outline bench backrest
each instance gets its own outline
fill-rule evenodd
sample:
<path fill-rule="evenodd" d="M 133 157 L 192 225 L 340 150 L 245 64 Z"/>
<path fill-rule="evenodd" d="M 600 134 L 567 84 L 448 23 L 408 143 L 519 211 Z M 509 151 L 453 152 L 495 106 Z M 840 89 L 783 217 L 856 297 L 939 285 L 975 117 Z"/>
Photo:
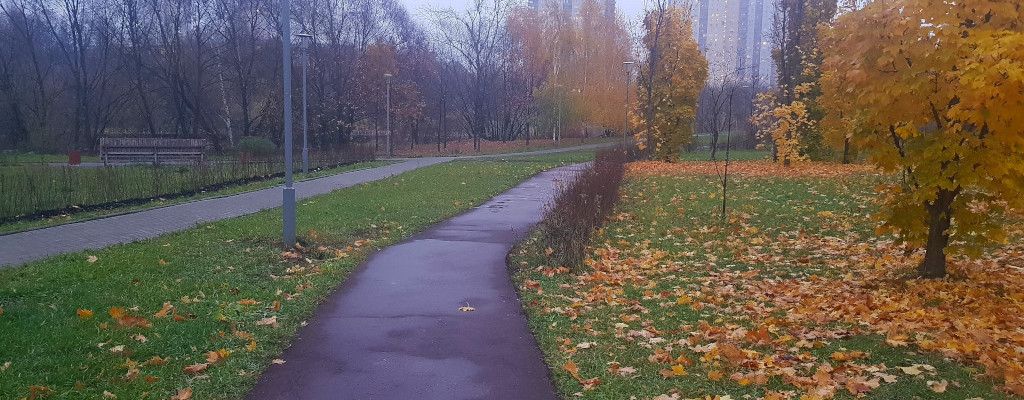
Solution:
<path fill-rule="evenodd" d="M 105 164 L 109 162 L 136 162 L 141 161 L 157 163 L 168 162 L 204 162 L 207 143 L 206 139 L 172 139 L 150 138 L 100 138 L 100 153 Z"/>

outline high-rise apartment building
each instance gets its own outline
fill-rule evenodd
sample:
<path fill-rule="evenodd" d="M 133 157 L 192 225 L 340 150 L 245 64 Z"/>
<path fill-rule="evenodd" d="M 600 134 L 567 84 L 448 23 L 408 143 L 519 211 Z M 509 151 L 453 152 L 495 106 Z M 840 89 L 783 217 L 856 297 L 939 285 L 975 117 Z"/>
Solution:
<path fill-rule="evenodd" d="M 536 10 L 549 6 L 550 3 L 554 3 L 563 10 L 575 14 L 579 13 L 583 3 L 583 0 L 529 0 L 529 6 Z M 598 0 L 599 4 L 603 5 L 603 8 L 606 15 L 613 16 L 615 15 L 616 5 L 616 0 Z"/>
<path fill-rule="evenodd" d="M 771 71 L 770 48 L 766 26 L 770 26 L 771 12 L 765 13 L 766 6 L 770 11 L 773 0 L 695 0 L 696 10 L 691 9 L 694 20 L 694 35 L 702 51 L 708 59 L 711 79 L 720 79 L 727 77 L 737 80 L 765 82 Z"/>

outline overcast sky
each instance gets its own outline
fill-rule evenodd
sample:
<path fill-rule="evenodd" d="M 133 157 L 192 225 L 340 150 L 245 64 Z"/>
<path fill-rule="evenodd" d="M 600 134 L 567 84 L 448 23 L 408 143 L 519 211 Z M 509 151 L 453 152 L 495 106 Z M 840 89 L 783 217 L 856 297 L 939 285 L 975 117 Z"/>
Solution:
<path fill-rule="evenodd" d="M 421 8 L 425 6 L 430 7 L 452 7 L 460 10 L 465 8 L 472 0 L 401 0 L 413 16 L 419 17 Z M 616 3 L 618 8 L 631 20 L 636 20 L 642 12 L 644 0 L 617 0 Z"/>

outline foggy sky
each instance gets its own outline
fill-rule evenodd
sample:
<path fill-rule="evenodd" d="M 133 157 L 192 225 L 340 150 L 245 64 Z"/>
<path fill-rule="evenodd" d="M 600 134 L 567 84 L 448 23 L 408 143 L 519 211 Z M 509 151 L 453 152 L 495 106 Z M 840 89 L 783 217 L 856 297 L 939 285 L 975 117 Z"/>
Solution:
<path fill-rule="evenodd" d="M 473 0 L 401 0 L 409 11 L 412 16 L 419 18 L 421 13 L 421 9 L 425 6 L 434 8 L 451 7 L 462 10 Z M 642 11 L 644 0 L 617 0 L 616 5 L 629 19 L 634 20 L 638 18 Z"/>

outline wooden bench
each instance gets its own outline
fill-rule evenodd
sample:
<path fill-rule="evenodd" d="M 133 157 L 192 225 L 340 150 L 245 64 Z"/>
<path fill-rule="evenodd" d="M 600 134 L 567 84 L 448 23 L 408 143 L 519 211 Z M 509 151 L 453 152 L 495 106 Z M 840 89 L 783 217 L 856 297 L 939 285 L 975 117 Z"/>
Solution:
<path fill-rule="evenodd" d="M 170 163 L 200 163 L 205 162 L 207 143 L 206 139 L 171 139 L 149 138 L 100 138 L 100 154 L 104 165 L 124 163 L 151 163 L 155 165 Z"/>

